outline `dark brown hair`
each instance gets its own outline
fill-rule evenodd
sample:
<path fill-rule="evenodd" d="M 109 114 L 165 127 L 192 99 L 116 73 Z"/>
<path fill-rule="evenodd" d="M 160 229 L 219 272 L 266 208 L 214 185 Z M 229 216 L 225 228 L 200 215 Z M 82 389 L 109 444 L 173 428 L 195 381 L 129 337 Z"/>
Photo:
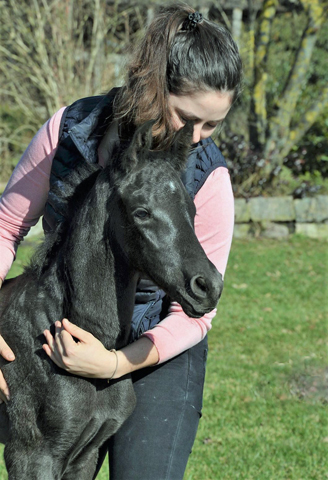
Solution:
<path fill-rule="evenodd" d="M 155 148 L 161 149 L 170 146 L 174 134 L 174 130 L 168 105 L 168 94 L 187 95 L 200 91 L 232 91 L 232 101 L 240 94 L 242 79 L 242 65 L 237 46 L 228 31 L 222 26 L 204 19 L 192 28 L 187 30 L 188 15 L 196 10 L 184 4 L 176 4 L 161 9 L 149 26 L 142 40 L 135 50 L 128 68 L 126 82 L 120 93 L 116 103 L 116 117 L 124 126 L 131 125 L 138 126 L 151 119 L 156 121 L 153 128 L 153 132 Z"/>

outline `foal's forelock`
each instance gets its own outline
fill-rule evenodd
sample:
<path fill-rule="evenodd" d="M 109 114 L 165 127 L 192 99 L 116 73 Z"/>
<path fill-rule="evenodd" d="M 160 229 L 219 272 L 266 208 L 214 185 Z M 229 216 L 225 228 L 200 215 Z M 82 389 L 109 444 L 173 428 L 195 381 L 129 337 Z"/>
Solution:
<path fill-rule="evenodd" d="M 192 141 L 193 131 L 193 121 L 188 121 L 183 128 L 176 132 L 170 151 L 161 151 L 153 150 L 152 128 L 154 124 L 154 121 L 149 121 L 137 129 L 130 144 L 121 157 L 119 161 L 119 168 L 127 173 L 131 171 L 134 167 L 147 163 L 153 159 L 162 160 L 171 164 L 176 171 L 182 172 L 185 167 Z"/>

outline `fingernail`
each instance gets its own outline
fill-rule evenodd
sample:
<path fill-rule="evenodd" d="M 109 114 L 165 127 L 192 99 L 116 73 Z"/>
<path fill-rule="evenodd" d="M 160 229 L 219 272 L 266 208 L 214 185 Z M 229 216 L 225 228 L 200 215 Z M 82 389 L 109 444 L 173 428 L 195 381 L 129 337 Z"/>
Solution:
<path fill-rule="evenodd" d="M 10 360 L 14 360 L 15 358 L 14 354 L 8 354 L 8 359 Z"/>

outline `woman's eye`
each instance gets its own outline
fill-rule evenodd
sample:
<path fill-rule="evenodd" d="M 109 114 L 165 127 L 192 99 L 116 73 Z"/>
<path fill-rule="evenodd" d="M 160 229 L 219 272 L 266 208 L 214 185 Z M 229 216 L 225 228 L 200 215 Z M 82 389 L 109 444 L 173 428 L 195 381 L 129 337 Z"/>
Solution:
<path fill-rule="evenodd" d="M 149 211 L 143 208 L 140 208 L 136 210 L 133 215 L 138 218 L 143 219 L 148 218 L 150 215 Z"/>

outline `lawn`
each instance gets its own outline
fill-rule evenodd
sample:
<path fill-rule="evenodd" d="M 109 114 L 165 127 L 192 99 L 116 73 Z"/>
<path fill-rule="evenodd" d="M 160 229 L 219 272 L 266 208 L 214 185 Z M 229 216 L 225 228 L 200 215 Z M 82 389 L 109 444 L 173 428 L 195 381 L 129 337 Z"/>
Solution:
<path fill-rule="evenodd" d="M 327 310 L 327 243 L 295 236 L 288 241 L 256 240 L 248 241 L 234 240 L 226 276 L 225 288 L 214 325 L 209 335 L 210 347 L 204 397 L 203 416 L 184 480 L 233 480 L 237 479 L 258 480 L 315 480 L 328 479 L 328 427 Z M 16 274 L 26 260 L 24 256 L 30 245 L 21 248 L 11 274 Z M 108 469 L 105 465 L 96 479 L 108 480 Z M 0 469 L 0 480 L 7 479 L 2 462 Z"/>

